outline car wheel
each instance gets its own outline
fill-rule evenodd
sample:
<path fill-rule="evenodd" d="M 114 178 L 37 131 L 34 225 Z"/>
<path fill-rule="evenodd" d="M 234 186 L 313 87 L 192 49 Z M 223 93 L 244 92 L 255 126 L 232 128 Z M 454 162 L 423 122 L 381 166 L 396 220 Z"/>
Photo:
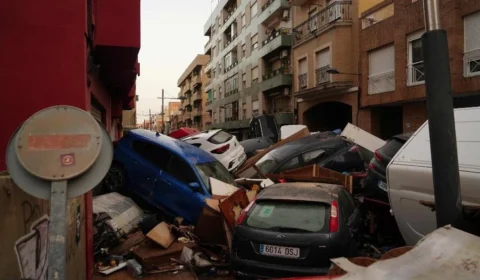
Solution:
<path fill-rule="evenodd" d="M 126 183 L 126 172 L 125 170 L 120 164 L 114 163 L 110 168 L 108 172 L 103 181 L 103 185 L 106 191 L 111 192 L 117 192 L 122 191 L 125 189 Z"/>

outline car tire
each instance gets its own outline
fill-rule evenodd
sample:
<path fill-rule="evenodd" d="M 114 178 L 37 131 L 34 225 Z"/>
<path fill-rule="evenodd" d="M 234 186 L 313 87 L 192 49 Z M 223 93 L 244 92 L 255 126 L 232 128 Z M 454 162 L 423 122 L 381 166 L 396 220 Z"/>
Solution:
<path fill-rule="evenodd" d="M 122 165 L 121 165 L 117 163 L 113 163 L 111 166 L 104 179 L 103 182 L 104 189 L 108 192 L 121 192 L 125 190 L 126 185 L 127 181 L 126 172 Z"/>

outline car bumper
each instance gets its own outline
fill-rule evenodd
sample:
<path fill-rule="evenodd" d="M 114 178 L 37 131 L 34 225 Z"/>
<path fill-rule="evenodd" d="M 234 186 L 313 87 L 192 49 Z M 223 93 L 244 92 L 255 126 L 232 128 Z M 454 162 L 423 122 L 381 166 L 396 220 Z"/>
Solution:
<path fill-rule="evenodd" d="M 245 153 L 242 153 L 235 158 L 235 162 L 229 170 L 227 171 L 234 172 L 247 160 L 247 157 Z"/>
<path fill-rule="evenodd" d="M 311 276 L 320 276 L 325 275 L 329 272 L 329 267 L 323 268 L 305 267 L 301 267 L 289 266 L 266 263 L 259 262 L 250 260 L 240 259 L 233 255 L 231 259 L 232 263 L 232 269 L 237 275 L 242 276 L 257 278 L 271 278 L 288 277 Z"/>

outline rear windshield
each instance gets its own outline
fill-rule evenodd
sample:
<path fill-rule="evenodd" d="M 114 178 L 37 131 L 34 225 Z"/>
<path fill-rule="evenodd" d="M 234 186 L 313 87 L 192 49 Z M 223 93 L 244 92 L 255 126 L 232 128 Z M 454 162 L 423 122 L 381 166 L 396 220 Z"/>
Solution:
<path fill-rule="evenodd" d="M 400 149 L 402 147 L 404 143 L 394 138 L 390 140 L 387 143 L 379 149 L 379 152 L 389 157 L 393 157 Z"/>
<path fill-rule="evenodd" d="M 224 131 L 220 131 L 208 139 L 208 141 L 214 144 L 221 144 L 226 142 L 230 140 L 233 136 L 230 134 Z"/>
<path fill-rule="evenodd" d="M 257 202 L 251 211 L 246 221 L 246 225 L 255 228 L 284 232 L 323 232 L 328 230 L 327 216 L 329 212 L 328 205 L 320 203 L 293 201 L 276 201 L 265 200 Z"/>

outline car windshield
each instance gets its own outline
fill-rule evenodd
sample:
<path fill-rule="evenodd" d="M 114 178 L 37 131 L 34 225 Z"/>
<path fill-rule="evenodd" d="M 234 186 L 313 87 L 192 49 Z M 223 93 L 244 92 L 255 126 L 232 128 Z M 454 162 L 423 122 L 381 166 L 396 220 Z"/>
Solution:
<path fill-rule="evenodd" d="M 272 153 L 268 153 L 262 157 L 259 161 L 257 161 L 256 165 L 263 174 L 267 174 L 272 172 L 277 166 L 278 165 L 278 161 L 270 154 Z"/>
<path fill-rule="evenodd" d="M 326 204 L 318 203 L 295 201 L 262 200 L 257 202 L 251 211 L 246 221 L 246 225 L 256 228 L 284 232 L 325 232 L 328 228 L 327 215 L 328 211 L 328 207 Z"/>
<path fill-rule="evenodd" d="M 195 165 L 195 168 L 200 175 L 203 182 L 211 195 L 211 188 L 209 180 L 209 177 L 212 177 L 218 180 L 232 185 L 237 186 L 237 185 L 232 175 L 228 171 L 221 163 L 217 161 L 205 163 Z"/>

